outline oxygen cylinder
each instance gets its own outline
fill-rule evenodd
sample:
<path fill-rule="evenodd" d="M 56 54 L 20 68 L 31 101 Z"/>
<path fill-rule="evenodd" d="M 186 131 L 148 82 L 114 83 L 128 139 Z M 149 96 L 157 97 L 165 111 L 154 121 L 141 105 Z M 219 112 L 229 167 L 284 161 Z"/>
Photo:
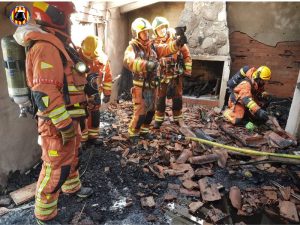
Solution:
<path fill-rule="evenodd" d="M 3 56 L 4 64 L 6 75 L 7 84 L 9 96 L 15 103 L 19 105 L 21 113 L 20 112 L 20 117 L 26 117 L 26 112 L 31 106 L 31 102 L 29 96 L 30 94 L 29 89 L 26 83 L 25 70 L 25 49 L 20 45 L 16 42 L 12 35 L 1 38 L 1 45 Z"/>

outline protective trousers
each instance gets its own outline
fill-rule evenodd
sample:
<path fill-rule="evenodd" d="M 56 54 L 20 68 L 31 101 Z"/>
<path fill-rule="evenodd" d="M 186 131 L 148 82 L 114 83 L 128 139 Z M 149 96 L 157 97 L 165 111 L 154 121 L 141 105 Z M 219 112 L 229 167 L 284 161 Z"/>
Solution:
<path fill-rule="evenodd" d="M 133 117 L 129 125 L 128 131 L 130 137 L 137 136 L 139 136 L 139 134 L 145 134 L 149 133 L 149 128 L 155 113 L 154 108 L 154 106 L 152 110 L 148 111 L 146 109 L 145 105 L 145 101 L 143 97 L 143 88 L 138 86 L 134 86 L 131 90 L 132 96 L 133 106 L 134 112 Z M 153 92 L 153 96 L 155 96 L 155 88 L 152 88 Z M 153 106 L 155 105 L 155 97 L 154 99 Z"/>
<path fill-rule="evenodd" d="M 73 119 L 73 124 L 76 131 L 76 136 L 65 145 L 63 147 L 61 135 L 52 123 L 51 120 L 46 120 L 39 118 L 38 123 L 38 128 L 42 141 L 42 157 L 43 163 L 37 184 L 35 200 L 35 217 L 41 220 L 52 220 L 57 214 L 57 204 L 60 191 L 61 190 L 65 193 L 76 193 L 81 187 L 81 183 L 79 178 L 78 165 L 78 153 L 81 137 L 81 132 L 79 122 Z"/>
<path fill-rule="evenodd" d="M 231 123 L 236 125 L 237 124 L 241 124 L 241 123 L 243 120 L 245 114 L 245 110 L 246 110 L 245 106 L 238 102 L 236 104 L 234 103 L 229 99 L 228 105 L 228 109 L 225 110 L 223 114 L 225 118 L 226 121 L 231 122 Z"/>
<path fill-rule="evenodd" d="M 84 128 L 82 131 L 82 137 L 81 141 L 84 142 L 85 142 L 90 139 L 95 139 L 99 138 L 99 134 L 100 130 L 99 126 L 100 124 L 100 113 L 99 108 L 100 110 L 100 105 L 96 105 L 92 108 L 88 107 L 88 116 L 85 120 L 84 123 Z"/>
<path fill-rule="evenodd" d="M 170 89 L 170 84 L 174 86 L 173 96 L 171 97 L 172 99 L 172 104 L 173 118 L 176 123 L 180 118 L 184 117 L 182 115 L 182 94 L 183 82 L 183 78 L 184 77 L 181 76 L 174 78 L 169 82 L 168 83 L 162 82 L 158 91 L 156 103 L 155 121 L 160 124 L 163 123 L 164 119 L 165 112 L 166 106 L 166 98 L 168 90 L 169 87 Z"/>

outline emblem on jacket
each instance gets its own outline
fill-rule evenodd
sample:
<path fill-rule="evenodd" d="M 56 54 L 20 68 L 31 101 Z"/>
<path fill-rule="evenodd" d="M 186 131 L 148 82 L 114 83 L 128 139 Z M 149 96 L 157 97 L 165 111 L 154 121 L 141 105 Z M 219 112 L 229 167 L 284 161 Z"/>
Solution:
<path fill-rule="evenodd" d="M 30 19 L 30 12 L 27 7 L 23 6 L 16 6 L 16 7 L 12 9 L 10 15 L 10 19 L 13 24 L 17 26 L 22 26 L 28 23 Z"/>

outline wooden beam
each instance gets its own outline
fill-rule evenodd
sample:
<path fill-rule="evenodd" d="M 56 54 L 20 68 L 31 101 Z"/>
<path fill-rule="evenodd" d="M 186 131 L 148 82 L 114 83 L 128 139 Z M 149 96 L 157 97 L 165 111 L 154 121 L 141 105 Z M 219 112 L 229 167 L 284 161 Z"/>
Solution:
<path fill-rule="evenodd" d="M 137 1 L 130 3 L 127 4 L 120 7 L 120 13 L 125 13 L 144 7 L 158 2 L 160 2 L 155 0 L 151 0 L 149 1 Z"/>
<path fill-rule="evenodd" d="M 12 198 L 16 205 L 19 205 L 34 198 L 35 194 L 35 193 L 37 182 L 31 184 L 17 190 L 10 193 L 10 197 Z"/>

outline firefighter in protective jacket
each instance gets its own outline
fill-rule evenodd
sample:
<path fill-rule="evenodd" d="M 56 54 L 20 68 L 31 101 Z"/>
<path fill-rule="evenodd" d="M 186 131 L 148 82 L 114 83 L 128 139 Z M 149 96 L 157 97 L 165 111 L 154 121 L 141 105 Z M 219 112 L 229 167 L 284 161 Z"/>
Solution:
<path fill-rule="evenodd" d="M 266 122 L 268 119 L 268 113 L 260 107 L 259 103 L 259 99 L 263 99 L 267 94 L 264 90 L 264 86 L 265 82 L 271 79 L 271 70 L 266 66 L 261 66 L 257 69 L 253 67 L 247 70 L 245 78 L 241 80 L 239 84 L 236 85 L 230 95 L 228 103 L 228 109 L 225 110 L 223 114 L 226 120 L 234 124 L 242 124 L 246 122 L 244 118 L 246 110 L 256 119 L 262 122 Z"/>
<path fill-rule="evenodd" d="M 177 40 L 164 45 L 160 44 L 158 45 L 153 43 L 149 38 L 149 31 L 153 29 L 149 22 L 143 18 L 138 18 L 133 21 L 131 28 L 133 38 L 129 43 L 124 55 L 124 64 L 129 70 L 133 72 L 133 79 L 132 98 L 134 109 L 134 114 L 129 126 L 128 133 L 129 131 L 130 140 L 136 143 L 140 134 L 150 139 L 149 132 L 149 127 L 155 112 L 155 90 L 157 83 L 157 75 L 159 63 L 157 61 L 160 57 L 175 53 L 183 44 L 187 40 L 185 36 L 177 39 Z"/>
<path fill-rule="evenodd" d="M 101 46 L 101 42 L 98 37 L 94 36 L 87 36 L 82 42 L 79 52 L 81 56 L 84 60 L 88 67 L 87 79 L 86 92 L 88 100 L 88 117 L 85 122 L 83 131 L 82 132 L 82 143 L 88 142 L 97 146 L 103 143 L 99 137 L 99 133 L 100 113 L 99 109 L 101 104 L 101 94 L 104 94 L 103 102 L 107 103 L 110 99 L 112 83 L 112 76 L 109 62 L 106 54 L 102 51 Z"/>
<path fill-rule="evenodd" d="M 57 214 L 57 205 L 59 194 L 61 190 L 65 193 L 77 193 L 78 196 L 85 197 L 92 193 L 92 189 L 82 187 L 79 176 L 78 169 L 78 150 L 81 138 L 81 132 L 79 124 L 81 119 L 85 118 L 86 114 L 86 100 L 84 89 L 86 82 L 84 65 L 77 61 L 75 48 L 71 47 L 71 41 L 69 36 L 70 22 L 69 20 L 70 16 L 75 10 L 74 4 L 70 2 L 34 2 L 32 12 L 33 18 L 38 25 L 27 25 L 18 28 L 14 36 L 17 42 L 28 49 L 26 60 L 26 70 L 27 82 L 32 92 L 33 98 L 38 110 L 37 114 L 38 118 L 38 131 L 41 137 L 42 155 L 43 164 L 36 187 L 35 206 L 35 213 L 38 223 L 43 223 L 42 221 L 52 220 Z"/>
<path fill-rule="evenodd" d="M 160 86 L 158 89 L 156 104 L 155 120 L 154 127 L 155 129 L 159 129 L 164 120 L 165 111 L 166 107 L 166 97 L 172 99 L 172 104 L 173 118 L 176 123 L 183 119 L 182 112 L 182 101 L 183 75 L 191 76 L 192 67 L 192 61 L 189 50 L 186 44 L 176 53 L 165 57 L 163 57 L 158 61 L 160 61 L 161 71 L 162 77 L 160 81 Z M 169 43 L 175 39 L 175 30 L 170 28 L 169 27 L 169 23 L 167 19 L 163 17 L 156 17 L 153 21 L 152 25 L 155 37 L 155 43 Z"/>

